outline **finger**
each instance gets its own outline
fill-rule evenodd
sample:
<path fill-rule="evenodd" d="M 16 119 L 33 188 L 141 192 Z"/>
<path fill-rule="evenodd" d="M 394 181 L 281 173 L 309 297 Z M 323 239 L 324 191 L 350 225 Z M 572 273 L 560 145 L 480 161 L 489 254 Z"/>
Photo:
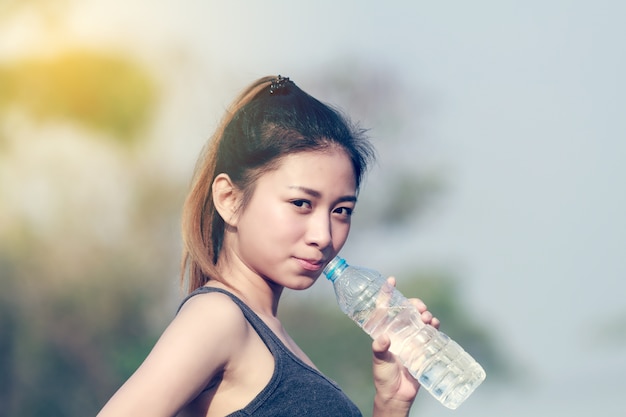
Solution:
<path fill-rule="evenodd" d="M 427 307 L 426 305 L 421 299 L 417 298 L 413 298 L 411 299 L 410 300 L 411 304 L 421 313 L 427 311 Z"/>
<path fill-rule="evenodd" d="M 421 317 L 422 321 L 426 324 L 432 324 L 433 316 L 431 312 L 429 311 L 425 311 L 421 313 Z"/>
<path fill-rule="evenodd" d="M 386 335 L 381 335 L 373 341 L 372 345 L 372 349 L 374 356 L 375 360 L 382 362 L 389 362 L 391 354 L 389 350 L 391 343 L 390 338 Z"/>
<path fill-rule="evenodd" d="M 430 323 L 430 325 L 436 328 L 437 329 L 439 329 L 440 325 L 440 320 L 438 318 L 434 317 L 433 317 Z"/>
<path fill-rule="evenodd" d="M 387 284 L 388 282 L 391 286 L 395 287 L 397 282 L 396 283 L 396 278 L 392 276 L 391 276 L 387 278 Z"/>

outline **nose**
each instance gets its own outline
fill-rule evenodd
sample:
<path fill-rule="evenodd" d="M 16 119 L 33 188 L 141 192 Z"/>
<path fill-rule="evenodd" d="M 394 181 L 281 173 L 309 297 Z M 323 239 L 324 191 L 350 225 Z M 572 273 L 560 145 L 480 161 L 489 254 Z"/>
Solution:
<path fill-rule="evenodd" d="M 322 250 L 331 245 L 332 239 L 331 220 L 328 214 L 321 211 L 310 216 L 305 237 L 307 244 L 315 246 Z"/>

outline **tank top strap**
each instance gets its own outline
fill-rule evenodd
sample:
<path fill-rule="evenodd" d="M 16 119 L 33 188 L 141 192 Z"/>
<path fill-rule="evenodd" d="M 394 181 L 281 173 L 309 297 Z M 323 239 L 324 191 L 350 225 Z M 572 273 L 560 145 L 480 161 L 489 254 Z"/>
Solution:
<path fill-rule="evenodd" d="M 288 349 L 260 317 L 238 297 L 228 291 L 222 289 L 209 287 L 200 287 L 183 299 L 177 311 L 192 297 L 199 294 L 217 292 L 224 294 L 230 297 L 235 304 L 239 306 L 244 316 L 265 344 L 275 360 L 275 368 L 271 379 L 258 395 L 245 407 L 228 415 L 228 417 L 283 417 L 296 415 L 346 417 L 363 417 L 360 412 L 335 383 L 315 369 L 306 364 Z"/>
<path fill-rule="evenodd" d="M 259 335 L 262 340 L 267 346 L 272 354 L 276 358 L 278 352 L 283 350 L 282 347 L 282 343 L 274 333 L 260 317 L 247 305 L 239 298 L 229 291 L 218 288 L 202 286 L 195 290 L 184 298 L 177 310 L 177 314 L 184 304 L 186 302 L 195 295 L 218 292 L 229 296 L 232 300 L 242 311 L 245 317 Z"/>

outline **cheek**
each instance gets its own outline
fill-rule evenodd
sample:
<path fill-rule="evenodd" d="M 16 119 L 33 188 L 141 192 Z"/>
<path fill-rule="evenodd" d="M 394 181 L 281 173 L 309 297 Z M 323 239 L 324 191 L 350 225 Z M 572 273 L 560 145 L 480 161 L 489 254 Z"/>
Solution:
<path fill-rule="evenodd" d="M 332 234 L 333 246 L 340 248 L 344 245 L 349 235 L 351 224 L 342 222 L 338 222 L 333 224 L 332 229 Z"/>
<path fill-rule="evenodd" d="M 306 222 L 303 217 L 291 213 L 277 212 L 272 225 L 267 227 L 272 228 L 274 235 L 287 241 L 296 242 L 306 231 Z"/>
<path fill-rule="evenodd" d="M 265 243 L 269 240 L 276 242 L 295 240 L 302 233 L 303 225 L 302 219 L 291 211 L 288 206 L 280 204 L 274 204 L 265 206 L 255 211 L 258 215 L 249 217 L 246 226 L 256 231 L 256 235 L 262 235 L 261 238 L 266 239 Z"/>

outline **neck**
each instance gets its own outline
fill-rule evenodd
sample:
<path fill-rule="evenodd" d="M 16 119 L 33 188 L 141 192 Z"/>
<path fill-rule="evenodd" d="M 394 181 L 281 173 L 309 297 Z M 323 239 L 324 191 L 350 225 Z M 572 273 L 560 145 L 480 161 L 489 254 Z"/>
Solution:
<path fill-rule="evenodd" d="M 283 287 L 267 280 L 252 271 L 236 257 L 224 253 L 218 258 L 217 269 L 219 276 L 218 280 L 209 281 L 208 285 L 223 288 L 235 294 L 240 298 L 254 311 L 260 315 L 275 317 L 277 313 L 279 300 L 282 293 Z"/>

